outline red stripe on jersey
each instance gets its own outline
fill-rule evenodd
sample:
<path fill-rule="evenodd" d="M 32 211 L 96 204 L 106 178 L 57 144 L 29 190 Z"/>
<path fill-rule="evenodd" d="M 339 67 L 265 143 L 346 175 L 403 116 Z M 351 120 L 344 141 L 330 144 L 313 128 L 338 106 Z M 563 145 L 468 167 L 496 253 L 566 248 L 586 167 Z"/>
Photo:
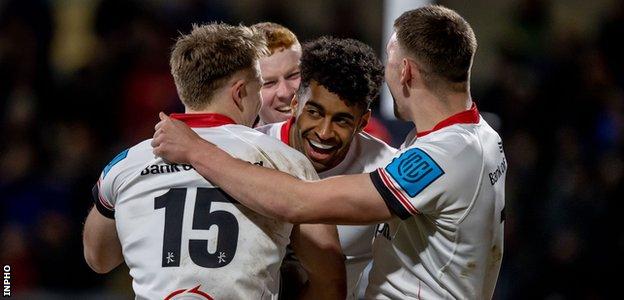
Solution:
<path fill-rule="evenodd" d="M 286 121 L 286 123 L 282 124 L 282 126 L 280 130 L 280 137 L 281 141 L 285 143 L 286 145 L 290 146 L 289 136 L 290 128 L 291 128 L 293 123 L 294 123 L 295 118 L 293 116 Z"/>
<path fill-rule="evenodd" d="M 479 111 L 474 103 L 473 103 L 472 107 L 468 110 L 458 113 L 442 121 L 437 124 L 430 130 L 419 132 L 417 133 L 417 137 L 422 137 L 430 133 L 451 125 L 458 124 L 465 124 L 478 123 L 480 119 Z"/>
<path fill-rule="evenodd" d="M 211 296 L 204 292 L 199 290 L 199 289 L 201 285 L 199 285 L 194 288 L 190 290 L 189 291 L 189 292 L 201 295 L 202 296 L 209 300 L 215 300 Z"/>
<path fill-rule="evenodd" d="M 420 214 L 420 213 L 409 201 L 394 185 L 387 176 L 386 171 L 382 168 L 378 170 L 381 176 L 382 180 L 384 183 L 391 191 L 403 206 L 412 214 Z"/>
<path fill-rule="evenodd" d="M 101 182 L 99 179 L 97 182 L 98 190 L 98 194 L 99 202 L 106 208 L 112 211 L 114 210 L 114 206 L 113 208 L 109 203 L 101 194 Z"/>
<path fill-rule="evenodd" d="M 236 122 L 229 117 L 221 114 L 211 113 L 193 113 L 189 114 L 183 113 L 174 113 L 170 115 L 171 118 L 179 120 L 185 123 L 190 127 L 198 128 L 215 127 L 223 125 L 232 124 L 236 124 Z"/>
<path fill-rule="evenodd" d="M 186 291 L 186 289 L 179 289 L 181 290 L 177 290 L 171 293 L 165 298 L 163 299 L 165 300 L 169 300 L 173 298 L 173 297 Z"/>
<path fill-rule="evenodd" d="M 199 295 L 203 297 L 203 299 L 210 300 L 214 300 L 214 298 L 206 293 L 198 289 L 202 286 L 200 284 L 192 289 L 187 290 L 183 289 L 177 290 L 169 294 L 164 300 L 168 300 L 172 299 L 176 296 L 183 293 L 186 294 L 195 294 Z M 191 297 L 196 298 L 198 297 L 188 296 Z"/>
<path fill-rule="evenodd" d="M 412 214 L 415 214 L 413 207 L 410 205 L 408 200 L 403 196 L 399 190 L 398 191 L 387 176 L 384 169 L 379 169 L 379 173 L 381 178 L 384 183 L 399 201 L 406 210 Z"/>

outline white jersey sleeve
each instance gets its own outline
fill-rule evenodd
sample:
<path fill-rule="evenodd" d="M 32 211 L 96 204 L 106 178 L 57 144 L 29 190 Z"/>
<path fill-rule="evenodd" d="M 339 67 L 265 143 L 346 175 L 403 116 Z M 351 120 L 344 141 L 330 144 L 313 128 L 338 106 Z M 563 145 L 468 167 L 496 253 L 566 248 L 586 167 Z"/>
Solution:
<path fill-rule="evenodd" d="M 132 176 L 136 175 L 134 171 L 141 168 L 145 161 L 137 158 L 137 148 L 143 147 L 146 142 L 143 142 L 132 148 L 127 149 L 121 152 L 117 155 L 105 166 L 92 190 L 93 201 L 97 210 L 104 216 L 108 218 L 114 219 L 115 205 L 118 192 L 121 185 Z"/>
<path fill-rule="evenodd" d="M 479 178 L 463 171 L 466 164 L 481 164 L 477 156 L 471 160 L 467 159 L 461 165 L 453 164 L 447 152 L 430 144 L 423 144 L 416 141 L 413 146 L 403 151 L 387 165 L 371 175 L 374 183 L 388 205 L 396 215 L 404 219 L 416 214 L 424 213 L 429 214 L 444 210 L 448 204 L 444 201 L 452 197 L 442 197 L 445 193 L 448 194 L 448 187 L 453 185 L 460 186 L 475 186 Z M 456 204 L 457 200 L 452 202 Z"/>

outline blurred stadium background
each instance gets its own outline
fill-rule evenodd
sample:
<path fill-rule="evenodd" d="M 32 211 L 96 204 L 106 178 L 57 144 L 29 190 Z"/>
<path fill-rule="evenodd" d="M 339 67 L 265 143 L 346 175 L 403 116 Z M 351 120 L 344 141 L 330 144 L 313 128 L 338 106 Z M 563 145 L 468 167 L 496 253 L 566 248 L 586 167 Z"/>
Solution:
<path fill-rule="evenodd" d="M 250 25 L 260 21 L 275 21 L 292 29 L 302 41 L 323 35 L 357 38 L 369 44 L 382 55 L 383 0 L 307 1 L 258 0 L 216 1 L 111 0 L 0 0 L 0 263 L 12 266 L 12 293 L 17 297 L 54 299 L 87 298 L 104 299 L 133 297 L 127 269 L 121 267 L 109 275 L 95 275 L 82 260 L 81 227 L 91 203 L 90 190 L 104 165 L 119 151 L 150 136 L 159 111 L 182 112 L 168 68 L 168 52 L 178 32 L 188 32 L 192 23 L 220 21 Z M 470 0 L 437 1 L 459 12 L 472 24 L 480 44 L 473 71 L 473 97 L 504 138 L 509 167 L 507 178 L 507 212 L 505 252 L 495 299 L 607 299 L 619 295 L 624 248 L 621 217 L 624 183 L 624 2 L 615 0 Z M 399 145 L 409 128 L 380 116 L 376 114 L 391 131 L 394 145 Z"/>

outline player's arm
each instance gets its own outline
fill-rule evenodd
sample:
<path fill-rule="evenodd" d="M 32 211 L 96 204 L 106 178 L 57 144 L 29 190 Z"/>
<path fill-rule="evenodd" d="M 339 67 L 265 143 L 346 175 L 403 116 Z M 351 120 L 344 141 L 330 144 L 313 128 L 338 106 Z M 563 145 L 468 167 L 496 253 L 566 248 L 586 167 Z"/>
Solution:
<path fill-rule="evenodd" d="M 189 147 L 195 151 L 191 151 L 190 162 L 200 174 L 210 181 L 215 183 L 236 199 L 253 210 L 265 215 L 295 224 L 306 223 L 347 224 L 365 224 L 383 221 L 391 218 L 392 214 L 373 184 L 369 174 L 348 175 L 333 177 L 318 181 L 304 181 L 285 173 L 271 169 L 254 166 L 237 159 L 233 158 L 213 145 L 206 142 L 201 142 Z"/>
<path fill-rule="evenodd" d="M 108 273 L 123 262 L 122 250 L 117 233 L 114 219 L 103 216 L 94 206 L 91 210 L 85 222 L 83 236 L 84 256 L 87 263 L 94 271 L 101 274 Z"/>
<path fill-rule="evenodd" d="M 180 163 L 191 163 L 199 174 L 218 185 L 230 195 L 249 208 L 266 216 L 293 223 L 365 224 L 391 219 L 392 213 L 376 189 L 368 174 L 351 175 L 328 178 L 320 181 L 311 182 L 298 179 L 288 174 L 267 168 L 255 166 L 234 158 L 214 145 L 202 139 L 183 123 L 169 118 L 161 113 L 161 122 L 156 125 L 156 131 L 152 144 L 155 154 L 167 160 Z"/>
<path fill-rule="evenodd" d="M 311 224 L 302 224 L 294 226 L 291 238 L 291 244 L 295 253 L 308 275 L 308 281 L 300 295 L 300 299 L 346 299 L 346 274 L 344 258 L 338 238 L 338 234 L 335 225 Z"/>

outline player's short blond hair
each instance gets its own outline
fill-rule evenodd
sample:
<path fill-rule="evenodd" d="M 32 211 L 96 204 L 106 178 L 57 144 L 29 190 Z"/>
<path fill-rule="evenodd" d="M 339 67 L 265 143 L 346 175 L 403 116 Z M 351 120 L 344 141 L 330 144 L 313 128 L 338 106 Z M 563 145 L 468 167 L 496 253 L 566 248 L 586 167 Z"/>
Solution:
<path fill-rule="evenodd" d="M 267 45 L 271 55 L 277 52 L 293 47 L 300 47 L 300 44 L 296 36 L 292 31 L 285 27 L 279 24 L 270 22 L 263 22 L 252 25 L 251 27 L 258 30 L 265 35 L 267 41 Z"/>
<path fill-rule="evenodd" d="M 259 58 L 268 54 L 264 35 L 255 29 L 240 25 L 234 26 L 222 23 L 209 23 L 201 26 L 194 24 L 191 32 L 178 38 L 172 51 L 170 61 L 171 72 L 173 76 L 180 99 L 187 107 L 196 110 L 204 108 L 209 104 L 215 91 L 219 88 L 237 72 L 243 70 L 253 71 Z M 253 75 L 257 75 L 254 71 Z"/>

